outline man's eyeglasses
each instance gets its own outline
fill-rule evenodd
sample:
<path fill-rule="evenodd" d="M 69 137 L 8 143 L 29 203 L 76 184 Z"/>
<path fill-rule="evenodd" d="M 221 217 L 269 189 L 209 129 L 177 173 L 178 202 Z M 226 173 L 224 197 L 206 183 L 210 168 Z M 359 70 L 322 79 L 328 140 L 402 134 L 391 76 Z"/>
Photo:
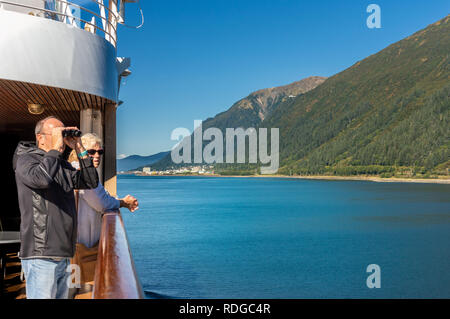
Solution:
<path fill-rule="evenodd" d="M 102 149 L 97 150 L 93 149 L 89 149 L 88 151 L 87 149 L 87 153 L 90 155 L 95 155 L 95 153 L 99 153 L 97 154 L 102 155 L 104 154 L 104 150 Z"/>

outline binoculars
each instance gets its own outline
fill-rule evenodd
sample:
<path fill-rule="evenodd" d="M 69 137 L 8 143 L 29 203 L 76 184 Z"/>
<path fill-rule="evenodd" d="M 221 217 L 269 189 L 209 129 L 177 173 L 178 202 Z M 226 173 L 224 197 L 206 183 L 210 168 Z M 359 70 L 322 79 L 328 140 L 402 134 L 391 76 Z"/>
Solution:
<path fill-rule="evenodd" d="M 71 129 L 67 129 L 62 131 L 62 136 L 65 137 L 80 137 L 82 134 L 83 133 L 79 130 Z"/>

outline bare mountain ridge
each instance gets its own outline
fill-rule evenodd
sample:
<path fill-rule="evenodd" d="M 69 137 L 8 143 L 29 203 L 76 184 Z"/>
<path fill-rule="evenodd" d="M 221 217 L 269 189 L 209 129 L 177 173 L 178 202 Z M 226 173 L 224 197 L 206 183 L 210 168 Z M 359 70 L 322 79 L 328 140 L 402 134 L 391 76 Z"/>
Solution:
<path fill-rule="evenodd" d="M 259 90 L 252 93 L 247 97 L 239 101 L 235 104 L 237 108 L 255 107 L 259 108 L 259 117 L 263 120 L 272 112 L 276 105 L 278 105 L 285 98 L 292 98 L 297 96 L 297 95 L 305 93 L 313 89 L 324 82 L 328 78 L 317 76 L 312 76 L 302 80 L 283 86 L 268 88 Z"/>
<path fill-rule="evenodd" d="M 218 114 L 213 118 L 209 118 L 202 123 L 205 128 L 212 127 L 216 127 L 222 129 L 229 127 L 241 127 L 245 128 L 257 126 L 273 112 L 280 104 L 288 99 L 305 93 L 315 88 L 324 82 L 328 78 L 319 76 L 312 76 L 307 78 L 282 86 L 263 89 L 253 92 L 246 97 L 233 104 L 228 110 Z"/>

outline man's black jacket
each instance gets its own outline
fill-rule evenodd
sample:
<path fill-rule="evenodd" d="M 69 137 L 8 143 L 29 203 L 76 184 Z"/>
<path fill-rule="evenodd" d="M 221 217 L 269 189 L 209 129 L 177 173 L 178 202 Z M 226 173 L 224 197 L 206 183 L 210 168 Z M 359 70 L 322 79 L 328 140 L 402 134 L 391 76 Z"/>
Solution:
<path fill-rule="evenodd" d="M 13 166 L 15 173 L 21 217 L 20 235 L 21 243 L 20 258 L 65 257 L 74 257 L 77 234 L 77 216 L 73 189 L 97 188 L 98 183 L 98 174 L 93 165 L 91 158 L 80 159 L 81 170 L 76 170 L 66 161 L 62 158 L 62 154 L 56 150 L 44 151 L 38 148 L 31 142 L 19 142 L 13 157 Z"/>

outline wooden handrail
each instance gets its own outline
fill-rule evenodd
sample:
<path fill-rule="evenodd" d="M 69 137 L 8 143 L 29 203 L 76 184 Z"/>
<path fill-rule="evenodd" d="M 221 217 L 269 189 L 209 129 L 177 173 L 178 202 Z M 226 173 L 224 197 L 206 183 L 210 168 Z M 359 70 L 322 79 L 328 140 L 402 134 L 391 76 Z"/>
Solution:
<path fill-rule="evenodd" d="M 94 280 L 93 299 L 142 299 L 144 297 L 141 285 L 136 274 L 134 263 L 131 255 L 123 222 L 119 211 L 105 213 L 103 216 L 101 234 L 95 273 Z"/>

